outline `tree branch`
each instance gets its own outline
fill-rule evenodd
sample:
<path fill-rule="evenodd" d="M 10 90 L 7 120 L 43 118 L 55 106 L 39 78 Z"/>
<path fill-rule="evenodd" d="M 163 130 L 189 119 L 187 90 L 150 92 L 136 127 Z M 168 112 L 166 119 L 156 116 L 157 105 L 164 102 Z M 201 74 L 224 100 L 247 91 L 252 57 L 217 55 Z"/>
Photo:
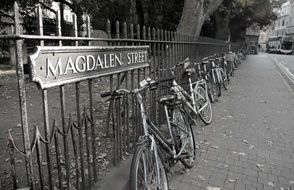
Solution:
<path fill-rule="evenodd" d="M 223 1 L 224 0 L 206 0 L 208 4 L 208 6 L 204 16 L 205 16 L 205 18 L 209 17 L 221 4 Z"/>
<path fill-rule="evenodd" d="M 45 9 L 49 10 L 54 13 L 56 13 L 56 11 L 50 7 L 46 5 L 46 4 L 41 1 L 38 1 L 38 3 L 42 5 Z"/>
<path fill-rule="evenodd" d="M 0 14 L 13 20 L 13 16 L 1 10 L 0 9 Z"/>

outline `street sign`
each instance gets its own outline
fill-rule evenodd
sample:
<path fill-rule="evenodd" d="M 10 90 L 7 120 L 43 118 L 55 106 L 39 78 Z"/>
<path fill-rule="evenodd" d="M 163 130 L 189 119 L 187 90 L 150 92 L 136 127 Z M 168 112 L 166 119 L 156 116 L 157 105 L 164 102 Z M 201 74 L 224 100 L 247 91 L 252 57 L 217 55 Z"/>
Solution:
<path fill-rule="evenodd" d="M 107 75 L 150 66 L 149 65 L 148 46 L 89 46 L 37 46 L 37 51 L 33 54 L 29 56 L 30 62 L 30 76 L 31 80 L 39 84 L 42 89 L 43 89 L 66 84 Z"/>

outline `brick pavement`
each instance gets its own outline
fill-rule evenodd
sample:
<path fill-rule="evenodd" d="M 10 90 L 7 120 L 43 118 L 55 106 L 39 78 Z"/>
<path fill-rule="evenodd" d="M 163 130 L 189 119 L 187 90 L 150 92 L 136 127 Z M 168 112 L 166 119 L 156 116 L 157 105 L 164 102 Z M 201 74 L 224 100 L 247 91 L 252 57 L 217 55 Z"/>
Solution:
<path fill-rule="evenodd" d="M 177 166 L 173 175 L 170 176 L 170 188 L 184 190 L 211 189 L 234 189 L 238 190 L 249 189 L 294 189 L 294 162 L 293 158 L 294 154 L 294 120 L 294 100 L 287 86 L 272 61 L 268 58 L 266 54 L 261 54 L 256 56 L 249 56 L 247 62 L 242 64 L 236 73 L 229 90 L 225 92 L 218 102 L 213 105 L 214 111 L 214 118 L 212 124 L 203 128 L 199 127 L 195 130 L 197 140 L 199 147 L 198 163 L 195 167 L 185 172 L 180 172 L 183 166 Z"/>

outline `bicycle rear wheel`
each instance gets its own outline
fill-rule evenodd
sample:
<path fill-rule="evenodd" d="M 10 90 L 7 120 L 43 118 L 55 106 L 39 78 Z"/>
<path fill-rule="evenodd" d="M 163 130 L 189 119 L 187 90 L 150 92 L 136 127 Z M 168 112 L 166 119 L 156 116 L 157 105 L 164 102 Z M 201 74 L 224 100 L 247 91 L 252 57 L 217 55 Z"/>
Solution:
<path fill-rule="evenodd" d="M 196 106 L 197 111 L 199 111 L 199 115 L 201 120 L 207 125 L 211 123 L 212 119 L 212 108 L 211 103 L 208 97 L 207 98 L 207 93 L 205 89 L 201 86 L 198 86 L 195 93 L 194 98 L 195 98 Z"/>
<path fill-rule="evenodd" d="M 155 154 L 154 150 L 151 150 L 151 143 L 150 141 L 146 141 L 137 146 L 134 156 L 132 160 L 130 175 L 130 189 L 133 190 L 146 190 L 144 189 L 153 190 L 167 190 L 169 189 L 168 185 L 168 181 L 165 169 L 163 164 L 159 156 Z M 157 156 L 158 164 L 158 168 L 157 165 L 156 158 Z"/>
<path fill-rule="evenodd" d="M 207 80 L 208 95 L 212 104 L 213 103 L 216 101 L 216 95 L 217 97 L 216 92 L 214 85 L 215 85 L 213 81 L 211 80 L 213 79 L 211 79 Z"/>
<path fill-rule="evenodd" d="M 191 168 L 195 165 L 196 161 L 196 149 L 194 136 L 192 128 L 192 118 L 189 118 L 185 110 L 178 108 L 180 107 L 175 107 L 177 108 L 173 109 L 172 116 L 172 121 L 171 123 L 173 135 L 175 140 L 175 144 L 177 152 L 178 154 L 181 150 L 182 151 L 180 160 L 184 166 L 188 168 Z"/>
<path fill-rule="evenodd" d="M 227 90 L 228 90 L 229 80 L 225 72 L 222 70 L 221 72 L 221 76 L 224 89 Z"/>

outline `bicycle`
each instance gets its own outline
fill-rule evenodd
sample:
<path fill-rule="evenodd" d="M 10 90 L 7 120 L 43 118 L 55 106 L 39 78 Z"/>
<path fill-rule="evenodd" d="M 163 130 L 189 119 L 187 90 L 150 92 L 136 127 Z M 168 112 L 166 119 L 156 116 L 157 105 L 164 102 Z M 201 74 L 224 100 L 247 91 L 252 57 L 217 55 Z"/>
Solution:
<path fill-rule="evenodd" d="M 185 65 L 184 71 L 184 75 L 188 76 L 188 91 L 184 90 L 176 81 L 174 78 L 172 81 L 172 85 L 171 89 L 183 103 L 192 113 L 192 115 L 197 116 L 199 115 L 201 120 L 207 125 L 211 123 L 212 119 L 212 109 L 210 100 L 208 94 L 207 90 L 208 88 L 205 79 L 201 78 L 196 79 L 196 81 L 192 82 L 191 76 L 197 72 L 194 68 L 188 68 L 191 64 L 191 63 L 188 57 L 181 63 L 176 64 L 174 67 L 170 68 L 171 74 L 174 75 L 174 70 L 177 66 L 184 65 Z"/>
<path fill-rule="evenodd" d="M 186 167 L 191 168 L 195 165 L 196 155 L 196 151 L 191 119 L 189 121 L 188 115 L 183 107 L 183 104 L 179 101 L 175 95 L 167 95 L 162 97 L 158 102 L 164 106 L 164 111 L 167 121 L 168 137 L 166 137 L 162 131 L 150 120 L 146 111 L 143 99 L 143 93 L 145 90 L 158 84 L 169 80 L 173 80 L 173 77 L 162 79 L 157 81 L 147 80 L 140 81 L 140 88 L 132 90 L 120 89 L 114 91 L 101 94 L 101 97 L 114 96 L 120 96 L 126 93 L 129 94 L 135 94 L 137 101 L 139 104 L 143 127 L 143 135 L 139 137 L 139 141 L 136 147 L 135 153 L 132 160 L 130 175 L 130 190 L 145 189 L 155 189 L 168 190 L 168 179 L 166 173 L 166 168 L 164 164 L 165 158 L 169 161 L 169 164 L 174 164 L 180 160 Z"/>

